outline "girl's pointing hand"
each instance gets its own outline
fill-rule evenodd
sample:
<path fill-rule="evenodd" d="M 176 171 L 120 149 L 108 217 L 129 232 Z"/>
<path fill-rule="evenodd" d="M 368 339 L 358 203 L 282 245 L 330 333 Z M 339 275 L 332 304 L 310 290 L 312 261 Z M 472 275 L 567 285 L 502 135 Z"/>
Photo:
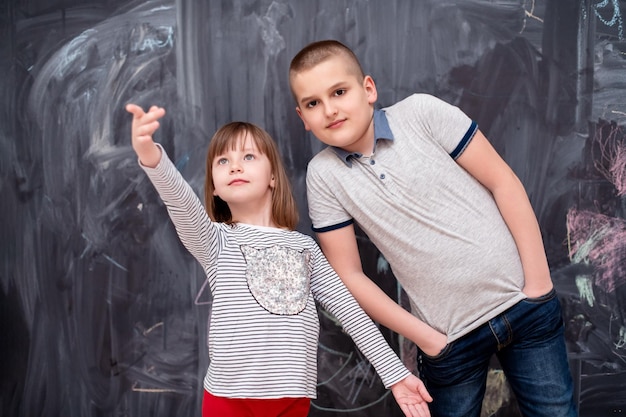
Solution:
<path fill-rule="evenodd" d="M 133 148 L 137 154 L 142 164 L 148 167 L 155 167 L 159 162 L 161 158 L 161 152 L 154 142 L 152 137 L 154 133 L 160 125 L 158 120 L 165 115 L 165 109 L 155 106 L 151 106 L 147 113 L 141 107 L 134 104 L 127 104 L 126 110 L 133 115 L 131 136 Z"/>

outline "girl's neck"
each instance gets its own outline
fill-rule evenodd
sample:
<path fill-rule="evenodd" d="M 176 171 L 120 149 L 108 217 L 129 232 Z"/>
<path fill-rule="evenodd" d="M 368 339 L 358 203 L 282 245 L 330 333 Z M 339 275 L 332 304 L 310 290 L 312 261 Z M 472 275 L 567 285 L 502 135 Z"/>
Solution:
<path fill-rule="evenodd" d="M 240 208 L 234 207 L 230 207 L 233 220 L 238 223 L 243 223 L 251 225 L 277 228 L 278 226 L 274 222 L 271 213 L 271 208 L 265 209 L 267 210 L 251 209 L 249 206 Z"/>

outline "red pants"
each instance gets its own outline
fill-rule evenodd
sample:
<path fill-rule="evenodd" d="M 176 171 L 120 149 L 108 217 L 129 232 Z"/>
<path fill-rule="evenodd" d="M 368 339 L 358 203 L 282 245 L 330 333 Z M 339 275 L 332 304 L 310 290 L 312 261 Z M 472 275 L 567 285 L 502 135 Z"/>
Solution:
<path fill-rule="evenodd" d="M 202 405 L 202 417 L 307 417 L 310 406 L 310 399 L 306 398 L 255 399 L 245 399 L 229 398 L 213 396 L 205 390 Z"/>

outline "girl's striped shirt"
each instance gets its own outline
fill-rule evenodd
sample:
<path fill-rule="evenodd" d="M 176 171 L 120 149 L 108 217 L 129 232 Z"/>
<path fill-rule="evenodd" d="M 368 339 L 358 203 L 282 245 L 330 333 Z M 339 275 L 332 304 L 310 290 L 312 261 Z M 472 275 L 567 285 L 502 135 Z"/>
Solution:
<path fill-rule="evenodd" d="M 230 225 L 211 222 L 199 199 L 161 148 L 163 157 L 156 168 L 143 167 L 165 204 L 182 243 L 201 265 L 206 273 L 212 297 L 209 337 L 209 364 L 203 387 L 213 395 L 232 398 L 264 398 L 301 397 L 316 398 L 319 322 L 315 301 L 339 320 L 343 327 L 376 370 L 387 388 L 409 375 L 408 370 L 389 346 L 378 329 L 352 296 L 327 261 L 316 243 L 311 237 L 295 231 L 241 224 Z"/>

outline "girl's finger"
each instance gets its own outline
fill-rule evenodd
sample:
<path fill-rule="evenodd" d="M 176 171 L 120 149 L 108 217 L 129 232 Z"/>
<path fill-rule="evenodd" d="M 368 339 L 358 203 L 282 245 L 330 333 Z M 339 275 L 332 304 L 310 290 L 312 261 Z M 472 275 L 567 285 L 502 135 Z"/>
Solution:
<path fill-rule="evenodd" d="M 126 105 L 126 110 L 130 113 L 136 118 L 142 117 L 144 113 L 143 110 L 140 106 L 130 103 Z"/>

